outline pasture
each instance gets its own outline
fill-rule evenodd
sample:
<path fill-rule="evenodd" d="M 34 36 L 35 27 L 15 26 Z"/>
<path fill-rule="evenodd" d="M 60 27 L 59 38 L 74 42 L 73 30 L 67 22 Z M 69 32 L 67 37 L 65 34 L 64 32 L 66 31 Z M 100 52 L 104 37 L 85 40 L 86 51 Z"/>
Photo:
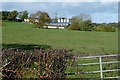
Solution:
<path fill-rule="evenodd" d="M 35 28 L 35 25 L 33 24 L 27 23 L 9 22 L 3 22 L 2 25 L 2 42 L 3 48 L 9 47 L 14 48 L 40 48 L 38 47 L 48 48 L 50 47 L 56 49 L 64 49 L 62 48 L 69 49 L 73 49 L 73 52 L 76 54 L 92 55 L 109 54 L 114 54 L 118 53 L 118 32 L 92 32 L 76 31 L 61 29 L 43 29 Z"/>
<path fill-rule="evenodd" d="M 25 49 L 42 48 L 50 48 L 59 49 L 63 49 L 63 48 L 71 50 L 72 49 L 74 54 L 81 55 L 81 54 L 85 56 L 90 55 L 97 55 L 114 54 L 118 54 L 118 32 L 90 32 L 80 31 L 76 31 L 61 29 L 44 29 L 34 28 L 37 27 L 33 24 L 27 23 L 9 22 L 3 22 L 2 25 L 2 48 L 21 48 Z M 77 66 L 67 67 L 66 71 L 64 72 L 75 72 L 80 71 L 99 70 L 99 65 L 95 65 L 97 66 L 87 66 L 81 67 Z M 71 78 L 78 78 L 82 76 L 84 78 L 91 78 L 95 77 L 99 78 L 99 73 L 95 74 L 81 75 L 71 75 L 66 77 Z M 87 61 L 81 60 L 77 60 L 76 64 L 77 63 L 82 63 L 95 62 L 100 61 L 96 59 L 97 60 L 92 59 L 94 60 L 85 60 Z M 105 67 L 105 69 L 109 67 L 111 68 L 117 67 L 115 66 L 118 64 L 114 64 L 110 66 L 111 65 L 103 65 L 103 70 Z M 106 76 L 110 76 L 111 74 L 111 73 L 105 73 Z M 116 76 L 117 75 L 116 71 L 114 74 L 112 73 L 112 75 Z M 108 59 L 108 61 L 112 60 L 114 59 Z M 114 60 L 116 60 L 115 58 Z"/>

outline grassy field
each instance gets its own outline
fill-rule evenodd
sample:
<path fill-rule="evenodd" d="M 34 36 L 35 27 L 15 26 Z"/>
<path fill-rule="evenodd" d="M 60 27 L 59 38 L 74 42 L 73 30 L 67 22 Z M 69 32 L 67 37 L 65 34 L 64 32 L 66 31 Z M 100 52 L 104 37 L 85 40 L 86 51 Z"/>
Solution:
<path fill-rule="evenodd" d="M 100 71 L 100 65 L 98 64 L 96 65 L 82 66 L 67 66 L 66 73 L 83 72 L 87 72 L 96 71 Z M 69 75 L 66 77 L 71 78 L 100 78 L 100 73 L 98 72 L 99 73 L 87 74 L 77 74 Z M 99 58 L 92 58 L 90 59 L 78 59 L 76 60 L 76 64 L 80 64 L 93 63 L 98 63 L 99 62 Z M 119 69 L 118 63 L 113 63 L 115 64 L 102 64 L 102 69 L 105 70 Z M 115 71 L 111 72 L 112 71 L 108 72 L 103 72 L 103 77 L 114 77 L 118 76 L 118 72 L 120 71 L 113 72 Z M 112 58 L 102 58 L 102 61 L 105 62 L 117 61 L 119 59 L 115 57 L 110 57 Z"/>
<path fill-rule="evenodd" d="M 35 28 L 35 25 L 28 23 L 7 22 L 3 22 L 2 27 L 2 42 L 3 48 L 9 47 L 14 48 L 22 48 L 27 49 L 38 48 L 42 47 L 43 48 L 51 48 L 49 47 L 56 48 L 61 48 L 73 49 L 73 51 L 74 53 L 79 54 L 83 53 L 86 55 L 92 55 L 109 54 L 118 53 L 118 32 L 92 32 L 74 31 L 70 30 L 52 29 L 41 29 Z M 99 65 L 95 65 L 97 66 L 87 66 L 81 67 L 79 66 L 67 67 L 66 72 L 70 72 L 85 71 L 99 70 Z M 89 78 L 100 77 L 100 73 L 96 73 L 98 74 L 78 75 L 66 76 L 69 78 Z M 93 62 L 97 62 L 100 60 L 96 59 L 97 60 L 93 59 L 94 60 L 79 60 L 75 63 L 79 64 Z M 103 68 L 109 68 L 113 68 L 117 66 L 117 64 L 114 64 L 110 66 L 111 65 L 103 65 Z M 105 73 L 106 76 L 110 76 L 111 74 L 111 73 Z M 117 73 L 112 73 L 112 77 L 117 75 Z M 112 61 L 112 59 L 107 60 L 110 61 Z"/>
<path fill-rule="evenodd" d="M 41 47 L 45 47 L 60 48 L 73 49 L 73 53 L 74 52 L 78 54 L 83 53 L 87 55 L 92 55 L 109 54 L 118 53 L 118 33 L 116 32 L 93 32 L 75 31 L 70 30 L 52 29 L 41 29 L 35 28 L 35 26 L 33 24 L 27 23 L 8 22 L 3 22 L 2 27 L 2 41 L 3 47 L 25 47 L 30 48 Z"/>

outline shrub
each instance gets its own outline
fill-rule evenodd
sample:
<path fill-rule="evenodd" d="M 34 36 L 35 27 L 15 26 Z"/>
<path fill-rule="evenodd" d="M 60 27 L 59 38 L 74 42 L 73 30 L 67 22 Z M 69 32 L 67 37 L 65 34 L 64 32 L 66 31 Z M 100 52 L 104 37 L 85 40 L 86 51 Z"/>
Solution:
<path fill-rule="evenodd" d="M 83 19 L 76 16 L 77 17 L 73 17 L 71 23 L 71 24 L 68 29 L 73 30 L 87 31 L 91 31 L 91 30 L 93 26 L 91 22 L 91 20 L 83 20 Z"/>
<path fill-rule="evenodd" d="M 94 27 L 93 29 L 94 31 L 107 32 L 115 32 L 117 30 L 115 28 L 110 25 L 106 24 L 101 24 L 99 25 Z"/>
<path fill-rule="evenodd" d="M 68 29 L 73 30 L 80 30 L 79 22 L 73 22 L 68 28 Z"/>
<path fill-rule="evenodd" d="M 26 51 L 18 49 L 6 49 L 2 50 L 3 53 L 2 58 L 4 66 L 3 65 L 2 71 L 3 77 L 4 79 L 13 78 L 65 78 L 65 74 L 66 64 L 69 58 L 70 59 L 72 57 L 69 53 L 69 51 L 64 49 L 62 50 L 45 50 L 39 49 L 41 50 L 35 49 L 32 51 Z"/>
<path fill-rule="evenodd" d="M 83 31 L 91 31 L 93 27 L 91 20 L 86 20 L 84 21 L 78 24 L 80 24 L 80 30 Z"/>

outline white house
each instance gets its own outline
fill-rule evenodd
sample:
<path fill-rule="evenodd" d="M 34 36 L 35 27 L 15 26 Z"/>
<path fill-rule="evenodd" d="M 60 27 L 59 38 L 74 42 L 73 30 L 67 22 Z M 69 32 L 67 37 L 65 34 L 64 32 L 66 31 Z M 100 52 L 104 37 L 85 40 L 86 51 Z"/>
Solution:
<path fill-rule="evenodd" d="M 64 19 L 63 21 L 65 24 L 66 20 L 66 19 Z"/>
<path fill-rule="evenodd" d="M 66 22 L 69 23 L 71 21 L 68 19 L 66 19 Z"/>
<path fill-rule="evenodd" d="M 58 23 L 62 22 L 60 21 L 62 20 L 58 19 Z"/>
<path fill-rule="evenodd" d="M 29 22 L 29 19 L 24 19 L 24 22 Z"/>
<path fill-rule="evenodd" d="M 70 19 L 68 18 L 58 18 L 57 20 L 55 19 L 51 19 L 51 22 L 49 24 L 48 22 L 46 26 L 42 26 L 45 28 L 52 28 L 63 29 L 69 25 L 71 24 Z M 37 18 L 33 21 L 36 23 L 39 23 L 39 20 Z M 29 19 L 24 19 L 25 22 L 29 22 Z"/>
<path fill-rule="evenodd" d="M 47 28 L 45 27 L 50 28 L 54 28 L 63 29 L 70 24 L 71 24 L 70 19 L 66 18 L 58 18 L 56 23 L 55 19 L 51 19 L 53 20 L 51 22 L 47 24 L 48 25 L 43 27 Z"/>
<path fill-rule="evenodd" d="M 37 19 L 34 21 L 37 23 L 39 23 L 39 20 Z"/>
<path fill-rule="evenodd" d="M 70 21 L 70 19 L 66 18 L 58 18 L 57 22 L 60 23 L 69 23 Z"/>

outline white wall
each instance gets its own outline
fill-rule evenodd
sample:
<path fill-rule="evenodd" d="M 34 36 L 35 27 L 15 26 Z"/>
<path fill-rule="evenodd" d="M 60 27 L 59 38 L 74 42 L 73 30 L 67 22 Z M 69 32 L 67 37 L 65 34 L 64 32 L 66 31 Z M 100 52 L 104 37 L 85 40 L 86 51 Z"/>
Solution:
<path fill-rule="evenodd" d="M 60 19 L 58 19 L 58 23 L 60 23 Z"/>
<path fill-rule="evenodd" d="M 66 21 L 66 19 L 64 19 L 64 24 Z"/>
<path fill-rule="evenodd" d="M 66 22 L 69 22 L 69 19 L 67 19 Z"/>
<path fill-rule="evenodd" d="M 63 19 L 61 19 L 61 23 L 63 23 Z"/>
<path fill-rule="evenodd" d="M 29 19 L 24 19 L 24 22 L 29 22 Z"/>
<path fill-rule="evenodd" d="M 54 26 L 43 26 L 44 28 L 49 27 L 47 28 L 57 29 L 55 28 L 64 29 L 64 27 L 60 27 Z"/>

